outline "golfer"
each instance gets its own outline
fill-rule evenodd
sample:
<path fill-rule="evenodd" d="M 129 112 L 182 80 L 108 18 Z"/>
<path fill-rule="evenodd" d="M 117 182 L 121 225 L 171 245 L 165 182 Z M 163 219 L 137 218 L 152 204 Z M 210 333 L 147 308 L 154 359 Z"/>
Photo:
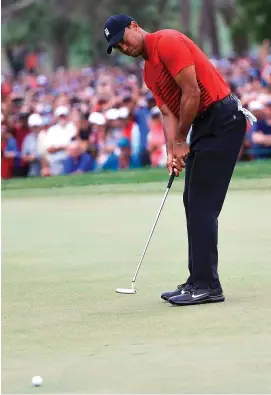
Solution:
<path fill-rule="evenodd" d="M 244 108 L 236 97 L 232 95 L 229 87 L 207 57 L 191 39 L 176 30 L 162 30 L 150 34 L 145 31 L 128 15 L 120 14 L 109 17 L 104 26 L 104 35 L 108 43 L 107 54 L 111 53 L 113 48 L 128 56 L 135 57 L 141 56 L 145 59 L 144 72 L 144 79 L 147 86 L 151 90 L 163 116 L 163 121 L 167 144 L 167 165 L 169 172 L 175 171 L 177 177 L 185 167 L 185 186 L 183 198 L 186 213 L 189 253 L 188 265 L 189 275 L 187 281 L 171 292 L 165 292 L 160 297 L 174 305 L 190 305 L 215 302 L 221 302 L 225 300 L 218 274 L 218 217 L 222 208 L 246 130 L 246 117 L 252 123 L 256 118 Z M 187 141 L 187 135 L 192 125 L 189 145 Z"/>

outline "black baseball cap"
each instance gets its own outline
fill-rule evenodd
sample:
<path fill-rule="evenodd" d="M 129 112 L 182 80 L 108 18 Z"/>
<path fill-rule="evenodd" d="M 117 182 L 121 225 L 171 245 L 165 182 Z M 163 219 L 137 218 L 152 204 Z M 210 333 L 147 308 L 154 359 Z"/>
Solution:
<path fill-rule="evenodd" d="M 113 46 L 123 39 L 125 28 L 130 25 L 132 21 L 134 21 L 135 20 L 131 17 L 125 14 L 117 14 L 119 15 L 114 15 L 109 18 L 105 23 L 104 28 L 104 35 L 108 43 L 107 54 L 111 54 Z"/>

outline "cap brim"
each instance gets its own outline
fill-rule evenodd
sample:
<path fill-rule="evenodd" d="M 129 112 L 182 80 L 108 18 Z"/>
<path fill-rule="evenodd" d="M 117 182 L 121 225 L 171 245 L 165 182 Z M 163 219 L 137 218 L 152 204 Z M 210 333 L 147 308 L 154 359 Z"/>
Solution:
<path fill-rule="evenodd" d="M 107 49 L 107 53 L 110 54 L 111 54 L 113 46 L 115 45 L 122 40 L 124 36 L 125 28 L 124 28 L 113 37 L 111 39 L 109 42 L 108 48 Z"/>

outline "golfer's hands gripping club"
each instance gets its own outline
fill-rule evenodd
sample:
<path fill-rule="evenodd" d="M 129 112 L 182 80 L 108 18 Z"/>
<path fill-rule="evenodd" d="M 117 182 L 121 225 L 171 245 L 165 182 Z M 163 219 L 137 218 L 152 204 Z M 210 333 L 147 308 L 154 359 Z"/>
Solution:
<path fill-rule="evenodd" d="M 178 177 L 181 171 L 185 168 L 186 164 L 186 162 L 185 164 L 186 158 L 190 151 L 189 145 L 185 142 L 180 143 L 178 142 L 174 142 L 173 145 L 173 152 L 168 154 L 167 163 L 167 167 L 170 175 L 174 171 L 176 176 Z"/>

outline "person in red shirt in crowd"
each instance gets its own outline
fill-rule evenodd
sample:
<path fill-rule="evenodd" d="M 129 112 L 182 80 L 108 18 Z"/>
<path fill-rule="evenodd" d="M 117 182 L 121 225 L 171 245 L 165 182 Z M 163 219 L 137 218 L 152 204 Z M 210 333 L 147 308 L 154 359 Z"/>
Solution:
<path fill-rule="evenodd" d="M 246 130 L 246 119 L 245 114 L 253 119 L 252 114 L 246 112 L 236 97 L 231 94 L 230 88 L 207 57 L 193 41 L 177 30 L 163 30 L 150 34 L 145 31 L 128 15 L 120 14 L 109 17 L 104 26 L 104 36 L 108 43 L 107 53 L 111 53 L 114 47 L 127 56 L 135 57 L 142 56 L 145 61 L 144 70 L 144 79 L 147 86 L 151 90 L 162 113 L 167 143 L 167 166 L 170 173 L 174 171 L 177 176 L 186 167 L 185 181 L 184 204 L 186 213 L 189 251 L 189 276 L 186 282 L 178 287 L 175 291 L 162 293 L 161 298 L 175 305 L 189 305 L 225 301 L 218 274 L 218 253 L 217 249 L 218 231 L 218 220 Z M 186 139 L 192 125 L 192 130 L 189 145 Z"/>
<path fill-rule="evenodd" d="M 13 176 L 14 168 L 16 164 L 19 160 L 19 153 L 16 141 L 11 133 L 9 128 L 1 113 L 1 179 L 8 179 Z"/>
<path fill-rule="evenodd" d="M 150 111 L 149 127 L 148 142 L 148 149 L 150 153 L 150 158 L 152 167 L 160 167 L 165 166 L 166 152 L 166 142 L 163 128 L 162 115 L 158 107 L 153 107 Z"/>
<path fill-rule="evenodd" d="M 25 60 L 25 68 L 28 72 L 33 73 L 35 73 L 37 70 L 38 61 L 37 54 L 33 51 L 31 51 L 26 55 Z"/>
<path fill-rule="evenodd" d="M 12 130 L 12 133 L 16 139 L 17 145 L 19 152 L 21 152 L 23 141 L 25 138 L 30 132 L 30 130 L 28 124 L 28 118 L 29 114 L 27 113 L 20 113 L 18 117 L 17 123 L 16 121 Z M 26 177 L 28 173 L 28 171 L 29 165 L 22 160 L 21 160 L 19 164 L 18 165 L 14 167 L 14 174 L 12 174 L 16 177 Z"/>
<path fill-rule="evenodd" d="M 2 100 L 7 98 L 12 92 L 12 78 L 10 77 L 8 78 L 2 77 L 1 84 L 1 96 Z"/>

